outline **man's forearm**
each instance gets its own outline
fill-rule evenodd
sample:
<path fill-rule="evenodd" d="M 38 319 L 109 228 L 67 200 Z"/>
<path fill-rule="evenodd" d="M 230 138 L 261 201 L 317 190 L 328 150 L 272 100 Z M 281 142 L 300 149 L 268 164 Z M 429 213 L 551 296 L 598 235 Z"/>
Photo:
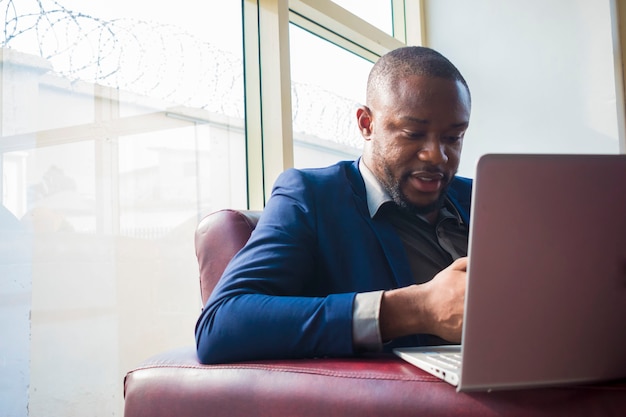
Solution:
<path fill-rule="evenodd" d="M 382 296 L 381 303 L 381 308 L 379 320 L 380 334 L 383 342 L 411 334 L 430 333 L 429 324 L 423 308 L 424 302 L 424 292 L 421 286 L 413 285 L 412 286 L 393 290 L 385 291 Z"/>
<path fill-rule="evenodd" d="M 383 292 L 380 315 L 380 331 L 383 342 L 395 338 L 412 334 L 431 334 L 458 344 L 461 340 L 464 310 L 467 271 L 467 257 L 456 259 L 450 266 L 439 272 L 432 280 L 423 284 L 410 286 Z"/>

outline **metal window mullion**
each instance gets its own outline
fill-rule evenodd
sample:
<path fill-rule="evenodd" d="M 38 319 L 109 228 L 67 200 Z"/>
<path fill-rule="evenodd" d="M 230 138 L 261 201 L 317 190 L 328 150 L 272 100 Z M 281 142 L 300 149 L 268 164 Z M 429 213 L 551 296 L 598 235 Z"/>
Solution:
<path fill-rule="evenodd" d="M 242 0 L 243 47 L 244 57 L 244 67 L 245 121 L 247 196 L 249 209 L 262 209 L 264 205 L 263 163 L 261 105 L 260 66 L 259 47 L 260 41 L 259 31 L 258 0 Z"/>
<path fill-rule="evenodd" d="M 406 18 L 405 11 L 405 0 L 391 0 L 392 15 L 392 19 L 393 37 L 406 44 L 407 36 Z"/>
<path fill-rule="evenodd" d="M 374 26 L 329 0 L 290 0 L 289 7 L 292 14 L 299 17 L 292 17 L 292 21 L 298 20 L 298 25 L 315 34 L 334 43 L 333 39 L 328 38 L 326 34 L 330 33 L 337 37 L 342 38 L 348 42 L 339 45 L 359 55 L 363 56 L 359 48 L 370 52 L 373 56 L 378 57 L 393 49 L 403 46 L 404 43 Z"/>
<path fill-rule="evenodd" d="M 248 196 L 248 206 L 253 209 L 261 209 L 269 196 L 271 188 L 277 176 L 285 169 L 293 166 L 293 145 L 291 99 L 291 84 L 289 71 L 288 6 L 287 0 L 244 0 L 243 6 L 244 40 L 244 66 L 246 98 L 246 125 Z"/>
<path fill-rule="evenodd" d="M 610 6 L 613 31 L 612 35 L 613 39 L 614 61 L 615 85 L 616 101 L 619 153 L 626 154 L 626 89 L 626 72 L 624 68 L 626 61 L 626 0 L 611 0 Z"/>
<path fill-rule="evenodd" d="M 332 31 L 325 27 L 320 25 L 316 22 L 309 19 L 292 11 L 290 14 L 290 21 L 295 25 L 328 41 L 329 42 L 372 62 L 375 62 L 380 56 L 380 51 L 378 47 L 376 52 L 369 49 L 360 44 L 356 43 L 352 40 L 344 37 L 342 35 Z"/>
<path fill-rule="evenodd" d="M 424 16 L 424 0 L 391 0 L 394 37 L 407 45 L 425 45 L 426 39 Z"/>

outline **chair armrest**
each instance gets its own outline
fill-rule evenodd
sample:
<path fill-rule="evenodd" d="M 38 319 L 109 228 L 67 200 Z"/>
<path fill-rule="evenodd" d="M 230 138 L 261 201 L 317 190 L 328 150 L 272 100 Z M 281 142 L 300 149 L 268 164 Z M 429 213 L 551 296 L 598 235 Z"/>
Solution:
<path fill-rule="evenodd" d="M 256 225 L 262 211 L 224 209 L 212 213 L 204 217 L 200 222 L 195 233 L 195 248 L 199 267 L 202 304 L 205 304 L 227 265 L 234 255 L 245 245 Z"/>
<path fill-rule="evenodd" d="M 203 365 L 198 362 L 194 347 L 170 351 L 149 359 L 128 373 L 125 378 L 125 417 L 151 416 L 155 417 L 236 416 L 355 416 L 362 417 L 388 415 L 397 417 L 421 415 L 436 416 L 555 416 L 622 415 L 626 409 L 626 383 L 482 393 L 457 393 L 453 387 L 393 356 L 385 355 L 357 358 L 262 361 L 221 365 Z"/>

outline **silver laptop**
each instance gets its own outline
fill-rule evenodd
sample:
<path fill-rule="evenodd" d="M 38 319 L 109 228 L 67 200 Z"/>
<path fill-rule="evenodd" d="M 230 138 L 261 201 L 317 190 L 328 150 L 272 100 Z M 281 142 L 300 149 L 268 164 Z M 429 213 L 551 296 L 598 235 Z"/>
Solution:
<path fill-rule="evenodd" d="M 474 184 L 469 242 L 468 283 L 462 344 L 453 346 L 395 349 L 395 353 L 407 361 L 456 386 L 458 391 L 508 389 L 604 381 L 626 377 L 626 155 L 486 155 L 479 160 Z"/>

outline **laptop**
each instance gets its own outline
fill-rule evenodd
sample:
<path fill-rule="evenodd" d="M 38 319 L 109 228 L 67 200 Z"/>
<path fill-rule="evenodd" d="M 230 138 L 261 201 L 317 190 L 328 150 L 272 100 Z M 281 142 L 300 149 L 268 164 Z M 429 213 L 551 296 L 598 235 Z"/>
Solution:
<path fill-rule="evenodd" d="M 458 391 L 483 391 L 551 386 L 612 380 L 626 378 L 626 155 L 518 155 L 490 154 L 479 158 L 473 191 L 468 253 L 468 277 L 462 345 L 395 349 L 394 353 L 403 359 L 456 386 Z"/>

